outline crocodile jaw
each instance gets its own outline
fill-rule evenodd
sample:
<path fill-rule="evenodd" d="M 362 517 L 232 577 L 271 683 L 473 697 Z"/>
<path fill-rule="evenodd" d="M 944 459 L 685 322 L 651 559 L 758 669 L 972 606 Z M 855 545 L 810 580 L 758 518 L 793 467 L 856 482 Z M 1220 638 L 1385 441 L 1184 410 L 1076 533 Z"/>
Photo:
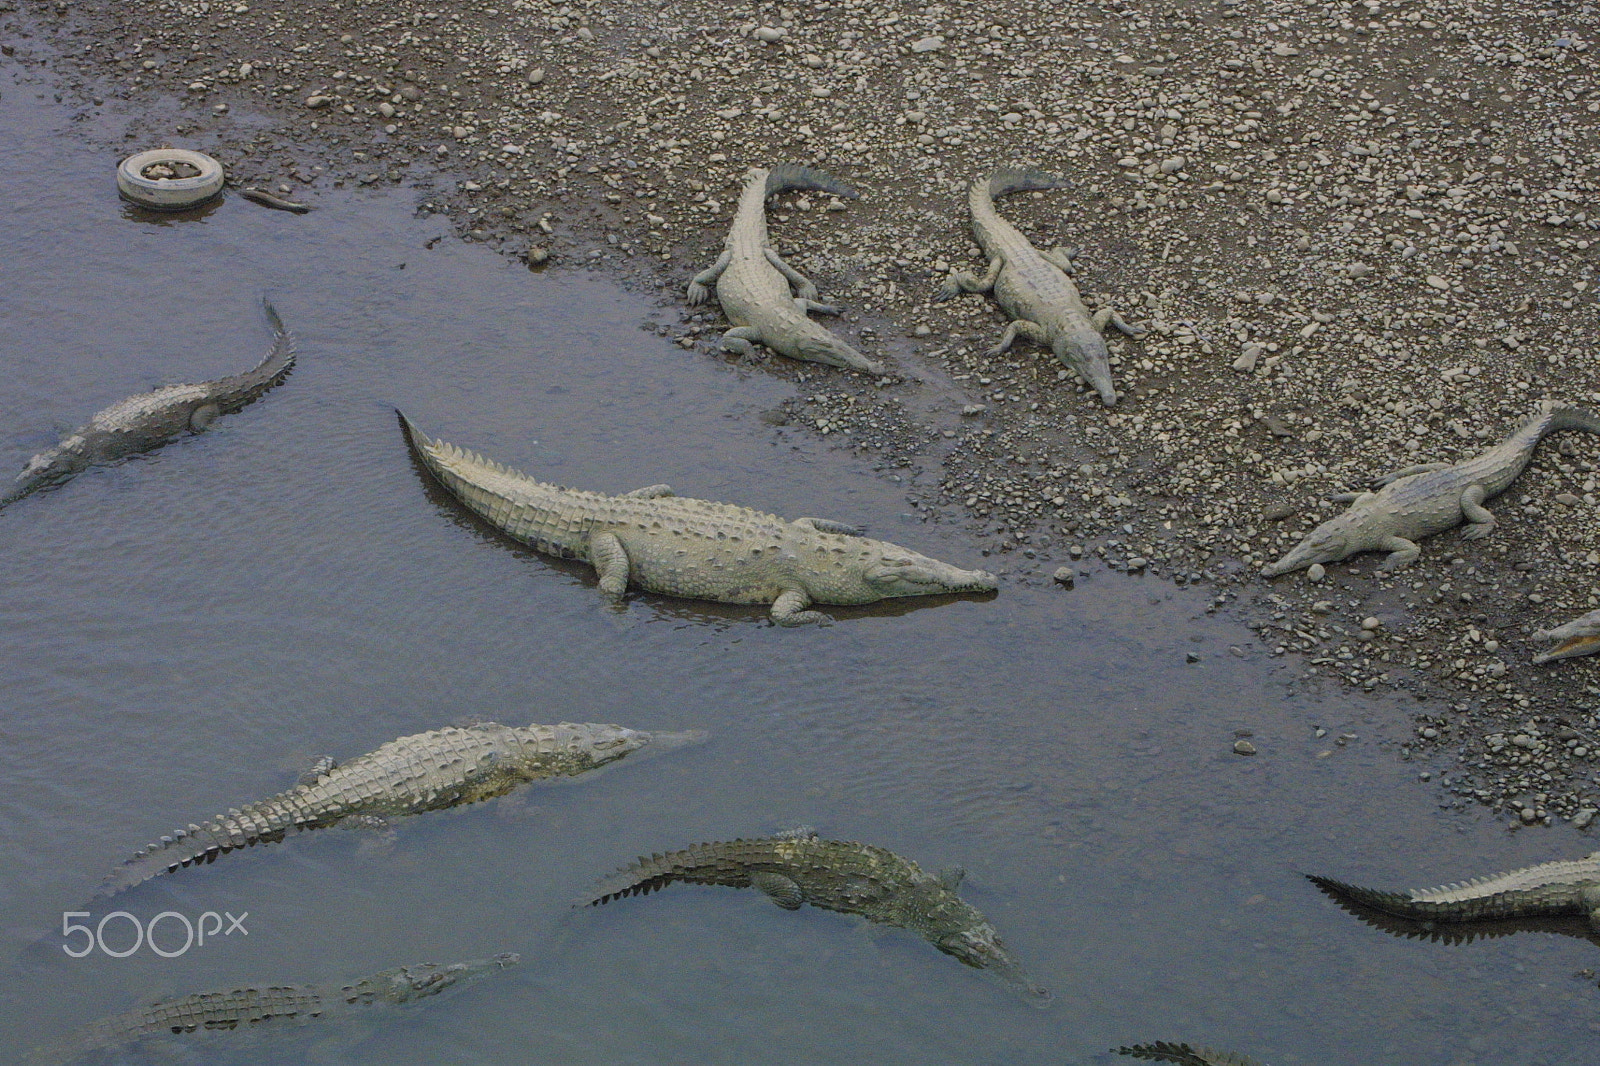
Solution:
<path fill-rule="evenodd" d="M 868 568 L 863 577 L 868 587 L 880 598 L 890 598 L 944 594 L 993 592 L 998 590 L 998 578 L 991 573 L 979 570 L 966 570 L 911 552 L 900 555 L 887 555 L 878 563 Z"/>
<path fill-rule="evenodd" d="M 851 346 L 832 337 L 822 338 L 806 337 L 797 344 L 800 359 L 839 367 L 859 370 L 876 375 L 882 375 L 885 371 L 879 363 L 869 359 Z"/>
<path fill-rule="evenodd" d="M 10 490 L 0 497 L 0 505 L 19 499 L 39 489 L 64 480 L 86 468 L 88 463 L 84 456 L 71 445 L 76 441 L 80 446 L 83 442 L 82 437 L 76 435 L 67 441 L 32 457 L 16 478 Z"/>
<path fill-rule="evenodd" d="M 1096 330 L 1088 329 L 1061 336 L 1052 346 L 1053 352 L 1062 363 L 1080 374 L 1097 393 L 1105 406 L 1115 406 L 1118 396 L 1112 382 L 1109 366 L 1109 350 L 1102 336 Z"/>
<path fill-rule="evenodd" d="M 1341 560 L 1358 550 L 1350 547 L 1351 540 L 1341 515 L 1317 527 L 1281 559 L 1263 568 L 1262 577 L 1270 578 L 1308 567 L 1313 564 Z"/>
<path fill-rule="evenodd" d="M 985 921 L 977 925 L 938 939 L 935 943 L 939 950 L 974 968 L 995 974 L 1031 997 L 1047 1001 L 1052 995 L 1030 979 L 992 927 Z"/>
<path fill-rule="evenodd" d="M 1534 639 L 1561 641 L 1556 646 L 1535 656 L 1533 662 L 1537 664 L 1558 659 L 1587 655 L 1600 651 L 1600 611 L 1594 611 L 1554 629 L 1540 631 L 1533 634 Z"/>

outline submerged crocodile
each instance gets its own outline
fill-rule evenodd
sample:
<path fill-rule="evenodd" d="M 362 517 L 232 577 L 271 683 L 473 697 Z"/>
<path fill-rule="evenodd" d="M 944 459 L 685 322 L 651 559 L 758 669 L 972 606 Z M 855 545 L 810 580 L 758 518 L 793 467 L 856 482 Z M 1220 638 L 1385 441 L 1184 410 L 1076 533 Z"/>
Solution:
<path fill-rule="evenodd" d="M 35 1050 L 26 1060 L 29 1066 L 53 1066 L 74 1062 L 98 1052 L 126 1048 L 160 1035 L 260 1027 L 271 1024 L 302 1023 L 372 1006 L 408 1004 L 431 997 L 453 987 L 464 986 L 518 964 L 521 957 L 514 953 L 444 965 L 428 963 L 384 970 L 342 985 L 285 985 L 257 986 L 182 996 L 95 1021 L 64 1038 Z"/>
<path fill-rule="evenodd" d="M 1312 882 L 1335 899 L 1353 902 L 1383 913 L 1420 922 L 1463 922 L 1574 916 L 1584 917 L 1595 932 L 1600 933 L 1600 851 L 1580 859 L 1545 863 L 1505 873 L 1422 891 L 1397 892 L 1369 889 L 1314 875 L 1307 875 Z"/>
<path fill-rule="evenodd" d="M 668 485 L 654 485 L 619 496 L 567 489 L 537 481 L 482 456 L 429 437 L 401 414 L 407 438 L 428 471 L 469 509 L 512 538 L 559 557 L 583 560 L 597 569 L 601 593 L 620 598 L 630 585 L 659 594 L 737 604 L 769 604 L 772 620 L 781 626 L 823 622 L 827 616 L 804 608 L 811 604 L 858 605 L 896 597 L 995 591 L 999 584 L 991 573 L 960 569 L 890 543 L 864 537 L 840 522 L 804 517 L 791 521 L 735 505 L 675 496 Z"/>
<path fill-rule="evenodd" d="M 115 870 L 100 889 L 100 896 L 111 895 L 185 866 L 213 862 L 218 856 L 237 849 L 283 840 L 290 833 L 339 825 L 383 825 L 384 819 L 486 801 L 534 780 L 583 774 L 648 746 L 668 749 L 704 739 L 704 732 L 648 733 L 613 725 L 568 723 L 515 727 L 487 722 L 467 727 L 451 727 L 402 737 L 341 765 L 325 757 L 290 790 L 162 837 Z"/>
<path fill-rule="evenodd" d="M 594 907 L 622 897 L 649 893 L 676 882 L 758 889 L 780 907 L 793 910 L 804 904 L 863 917 L 872 922 L 911 930 L 968 966 L 993 972 L 1034 997 L 1048 998 L 1049 993 L 1031 982 L 985 916 L 955 893 L 965 871 L 957 868 L 932 874 L 886 849 L 855 842 L 820 840 L 810 829 L 799 829 L 768 838 L 697 844 L 686 849 L 641 859 L 601 882 L 584 902 Z"/>
<path fill-rule="evenodd" d="M 687 290 L 688 303 L 695 307 L 707 301 L 711 284 L 731 327 L 722 337 L 722 347 L 750 358 L 756 342 L 791 358 L 882 374 L 884 369 L 807 317 L 808 311 L 837 316 L 837 308 L 818 302 L 817 286 L 786 263 L 770 245 L 764 206 L 768 198 L 787 189 L 816 190 L 854 199 L 857 192 L 823 171 L 786 163 L 769 169 L 752 169 L 747 181 L 723 250 L 713 265 L 695 276 Z"/>
<path fill-rule="evenodd" d="M 1136 338 L 1144 332 L 1127 324 L 1109 305 L 1090 315 L 1071 277 L 1072 263 L 1060 248 L 1043 253 L 995 210 L 994 199 L 1013 192 L 1067 187 L 1067 180 L 1033 170 L 1006 168 L 970 185 L 969 204 L 975 238 L 990 260 L 983 278 L 953 270 L 935 298 L 943 300 L 962 292 L 993 292 L 996 300 L 1013 320 L 988 354 L 993 357 L 1007 350 L 1018 336 L 1049 348 L 1063 364 L 1079 373 L 1098 394 L 1105 405 L 1114 405 L 1118 397 L 1111 380 L 1109 353 L 1103 334 L 1108 325 Z"/>
<path fill-rule="evenodd" d="M 1535 640 L 1558 641 L 1555 646 L 1536 655 L 1532 661 L 1536 664 L 1559 659 L 1588 655 L 1600 650 L 1600 610 L 1595 610 L 1564 624 L 1551 629 L 1538 631 L 1533 634 Z"/>
<path fill-rule="evenodd" d="M 66 436 L 55 446 L 32 457 L 7 491 L 0 495 L 0 507 L 42 488 L 64 481 L 92 465 L 109 463 L 124 457 L 158 447 L 183 432 L 203 432 L 219 415 L 239 410 L 287 377 L 295 361 L 294 342 L 271 303 L 262 303 L 275 337 L 272 349 L 256 367 L 239 374 L 199 383 L 169 385 L 125 399 L 95 414 L 88 422 Z"/>
<path fill-rule="evenodd" d="M 1542 400 L 1534 414 L 1500 444 L 1458 464 L 1432 463 L 1403 468 L 1378 482 L 1379 491 L 1335 497 L 1351 504 L 1347 511 L 1321 524 L 1280 560 L 1263 568 L 1263 576 L 1270 578 L 1315 564 L 1340 560 L 1363 551 L 1386 551 L 1390 553 L 1379 569 L 1392 570 L 1410 565 L 1421 555 L 1416 540 L 1467 523 L 1463 538 L 1480 539 L 1492 533 L 1497 521 L 1481 504 L 1504 491 L 1528 464 L 1538 443 L 1550 433 L 1573 428 L 1600 434 L 1600 415 L 1569 405 Z"/>
<path fill-rule="evenodd" d="M 1119 1047 L 1116 1051 L 1122 1055 L 1138 1059 L 1171 1063 L 1181 1066 L 1262 1066 L 1254 1060 L 1239 1054 L 1224 1052 L 1202 1047 L 1195 1047 L 1189 1044 L 1160 1041 L 1151 1044 Z"/>

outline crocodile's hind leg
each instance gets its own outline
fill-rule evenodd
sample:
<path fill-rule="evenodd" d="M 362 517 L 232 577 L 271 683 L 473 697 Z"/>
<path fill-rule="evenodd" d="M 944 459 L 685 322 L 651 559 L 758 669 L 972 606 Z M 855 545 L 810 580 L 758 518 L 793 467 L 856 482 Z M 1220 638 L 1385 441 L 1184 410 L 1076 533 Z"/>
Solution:
<path fill-rule="evenodd" d="M 676 496 L 670 485 L 662 484 L 657 484 L 622 493 L 622 496 L 628 498 L 651 499 Z"/>
<path fill-rule="evenodd" d="M 1482 506 L 1486 493 L 1485 487 L 1481 484 L 1472 484 L 1465 489 L 1460 498 L 1460 506 L 1464 518 L 1468 525 L 1461 535 L 1466 539 L 1481 539 L 1488 536 L 1497 524 L 1494 515 Z"/>
<path fill-rule="evenodd" d="M 751 885 L 765 894 L 778 906 L 790 910 L 797 910 L 804 901 L 803 893 L 799 885 L 792 879 L 782 874 L 765 871 L 760 871 L 750 874 Z"/>
<path fill-rule="evenodd" d="M 306 786 L 314 785 L 323 778 L 329 776 L 338 765 L 333 757 L 325 755 L 316 760 L 297 780 L 297 785 Z"/>
<path fill-rule="evenodd" d="M 1019 336 L 1036 344 L 1048 346 L 1049 336 L 1045 328 L 1030 320 L 1016 319 L 1009 324 L 997 343 L 985 353 L 990 358 L 1006 352 Z"/>
<path fill-rule="evenodd" d="M 934 299 L 941 302 L 963 292 L 974 293 L 988 292 L 992 289 L 1004 265 L 1003 258 L 997 256 L 991 260 L 983 277 L 979 278 L 969 273 L 952 270 L 935 295 Z"/>
<path fill-rule="evenodd" d="M 772 248 L 768 247 L 763 250 L 767 261 L 784 276 L 794 289 L 796 295 L 803 301 L 816 301 L 819 295 L 817 287 L 812 281 L 790 266 Z"/>
<path fill-rule="evenodd" d="M 221 412 L 219 406 L 214 403 L 207 403 L 201 405 L 191 412 L 189 419 L 189 428 L 196 433 L 203 432 L 214 422 Z"/>
<path fill-rule="evenodd" d="M 827 616 L 820 612 L 804 609 L 812 602 L 809 594 L 801 590 L 791 588 L 782 592 L 773 603 L 770 612 L 774 623 L 783 626 L 795 626 L 807 624 L 819 624 L 828 621 Z"/>
<path fill-rule="evenodd" d="M 1130 325 L 1111 306 L 1104 306 L 1095 312 L 1091 317 L 1091 321 L 1095 328 L 1103 334 L 1109 326 L 1114 327 L 1127 336 L 1136 338 L 1143 337 L 1147 331 L 1141 328 Z"/>
<path fill-rule="evenodd" d="M 801 297 L 796 297 L 794 303 L 803 312 L 813 312 L 832 316 L 836 316 L 841 313 L 839 308 L 833 305 L 820 303 L 813 300 Z"/>
<path fill-rule="evenodd" d="M 1375 481 L 1375 486 L 1382 487 L 1402 478 L 1415 475 L 1435 472 L 1450 468 L 1453 464 L 1443 462 L 1412 465 L 1393 472 Z"/>
<path fill-rule="evenodd" d="M 1054 265 L 1070 276 L 1074 274 L 1076 267 L 1068 250 L 1061 246 L 1056 246 L 1050 250 L 1041 252 L 1042 258 Z"/>
<path fill-rule="evenodd" d="M 863 533 L 862 528 L 831 520 L 808 517 L 794 519 L 793 524 L 808 527 L 820 532 L 860 537 Z"/>
<path fill-rule="evenodd" d="M 697 306 L 705 302 L 709 295 L 709 287 L 714 285 L 731 262 L 731 252 L 725 249 L 712 266 L 696 275 L 687 288 L 687 302 L 692 306 Z"/>
<path fill-rule="evenodd" d="M 625 594 L 630 570 L 630 562 L 625 548 L 619 538 L 613 533 L 601 531 L 590 534 L 588 545 L 589 557 L 599 576 L 600 591 L 609 598 L 616 599 Z"/>
<path fill-rule="evenodd" d="M 734 352 L 745 358 L 759 358 L 753 342 L 761 342 L 761 333 L 756 327 L 746 326 L 736 326 L 722 334 L 721 343 L 722 349 Z"/>
<path fill-rule="evenodd" d="M 1411 540 L 1397 536 L 1388 536 L 1377 546 L 1379 550 L 1389 551 L 1391 554 L 1379 565 L 1379 569 L 1386 571 L 1396 570 L 1411 565 L 1420 555 L 1420 546 Z"/>

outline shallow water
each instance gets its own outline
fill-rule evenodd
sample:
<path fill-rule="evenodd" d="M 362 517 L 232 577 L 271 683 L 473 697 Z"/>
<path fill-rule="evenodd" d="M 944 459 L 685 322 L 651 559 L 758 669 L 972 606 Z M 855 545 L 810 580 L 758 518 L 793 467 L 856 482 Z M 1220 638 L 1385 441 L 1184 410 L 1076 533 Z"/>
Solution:
<path fill-rule="evenodd" d="M 1206 613 L 1207 592 L 1094 570 L 1070 592 L 1004 578 L 1000 596 L 830 611 L 835 625 L 781 631 L 756 610 L 632 595 L 621 609 L 603 603 L 587 568 L 549 561 L 497 538 L 427 487 L 405 450 L 392 411 L 399 405 L 429 431 L 555 481 L 614 493 L 655 482 L 784 514 L 834 517 L 960 565 L 987 565 L 959 529 L 920 522 L 895 482 L 810 435 L 759 421 L 793 386 L 680 349 L 640 327 L 658 311 L 647 300 L 580 271 L 533 274 L 414 216 L 412 194 L 326 193 L 304 218 L 229 200 L 199 220 L 152 222 L 116 200 L 113 153 L 90 146 L 42 86 L 0 67 L 1 474 L 114 400 L 159 384 L 230 374 L 259 360 L 270 340 L 255 304 L 267 293 L 300 339 L 301 364 L 284 385 L 207 432 L 0 511 L 0 659 L 8 673 L 0 741 L 0 919 L 9 970 L 0 982 L 0 1043 L 11 1048 L 159 997 L 247 984 L 338 980 L 405 963 L 521 951 L 523 966 L 449 998 L 348 1023 L 174 1040 L 193 1060 L 217 1063 L 1103 1063 L 1117 1043 L 1188 1038 L 1282 1064 L 1579 1064 L 1597 1060 L 1593 943 L 1531 932 L 1458 946 L 1392 938 L 1343 914 L 1298 875 L 1304 870 L 1391 887 L 1420 886 L 1590 850 L 1571 830 L 1511 833 L 1479 814 L 1448 814 L 1391 747 L 1407 731 L 1408 698 L 1301 694 L 1248 630 Z M 58 935 L 62 911 L 113 909 L 83 902 L 113 864 L 165 831 L 282 789 L 319 754 L 352 757 L 398 735 L 479 717 L 709 729 L 711 742 L 478 808 L 402 822 L 391 846 L 348 832 L 317 833 L 153 882 L 114 901 L 136 916 L 248 911 L 248 930 L 177 957 L 66 958 Z M 985 911 L 1055 1001 L 1039 1010 L 910 935 L 811 909 L 784 913 L 751 892 L 682 887 L 590 911 L 569 907 L 591 882 L 640 853 L 800 825 L 889 847 L 929 867 L 966 866 L 965 896 Z M 1259 756 L 1233 756 L 1234 730 L 1252 730 Z"/>

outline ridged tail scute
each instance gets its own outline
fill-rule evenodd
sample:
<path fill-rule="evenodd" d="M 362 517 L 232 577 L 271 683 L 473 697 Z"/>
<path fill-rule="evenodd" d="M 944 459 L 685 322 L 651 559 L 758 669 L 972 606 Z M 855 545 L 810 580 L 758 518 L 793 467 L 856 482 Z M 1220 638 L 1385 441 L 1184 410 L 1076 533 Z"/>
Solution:
<path fill-rule="evenodd" d="M 1545 400 L 1541 404 L 1541 414 L 1551 419 L 1550 431 L 1574 429 L 1600 434 L 1600 415 L 1583 408 L 1561 402 Z"/>
<path fill-rule="evenodd" d="M 859 194 L 855 189 L 839 179 L 821 170 L 797 164 L 784 163 L 774 166 L 768 172 L 764 193 L 768 197 L 789 189 L 820 191 L 851 199 L 858 198 Z"/>
<path fill-rule="evenodd" d="M 987 192 L 992 200 L 1016 192 L 1055 189 L 1068 187 L 1071 183 L 1065 178 L 1035 169 L 1027 168 L 1006 168 L 994 172 L 987 181 Z"/>
<path fill-rule="evenodd" d="M 236 808 L 201 825 L 193 824 L 162 837 L 116 869 L 97 891 L 97 898 L 108 897 L 184 867 L 211 863 L 224 853 L 261 844 L 281 842 L 290 831 L 298 827 L 267 804 L 258 804 L 241 809 Z"/>
<path fill-rule="evenodd" d="M 750 872 L 731 858 L 718 854 L 730 847 L 728 843 L 697 844 L 680 851 L 643 857 L 600 882 L 583 902 L 584 906 L 599 906 L 614 900 L 630 896 L 646 895 L 678 882 L 721 885 L 741 888 L 750 886 Z M 747 842 L 740 839 L 730 843 L 736 846 Z"/>
<path fill-rule="evenodd" d="M 1176 1066 L 1260 1066 L 1252 1060 L 1242 1055 L 1193 1046 L 1187 1043 L 1176 1043 L 1165 1041 L 1159 1041 L 1149 1044 L 1126 1046 L 1115 1049 L 1118 1054 L 1138 1059 L 1170 1063 Z"/>
<path fill-rule="evenodd" d="M 1410 894 L 1370 889 L 1315 875 L 1307 874 L 1307 879 L 1340 904 L 1352 903 L 1388 914 L 1420 920 L 1433 916 L 1425 904 L 1419 904 Z"/>
<path fill-rule="evenodd" d="M 297 349 L 293 334 L 288 330 L 275 308 L 267 299 L 263 298 L 262 306 L 265 317 L 274 334 L 274 346 L 257 366 L 225 382 L 226 389 L 216 400 L 225 410 L 233 410 L 247 405 L 269 389 L 283 381 L 295 366 Z"/>

